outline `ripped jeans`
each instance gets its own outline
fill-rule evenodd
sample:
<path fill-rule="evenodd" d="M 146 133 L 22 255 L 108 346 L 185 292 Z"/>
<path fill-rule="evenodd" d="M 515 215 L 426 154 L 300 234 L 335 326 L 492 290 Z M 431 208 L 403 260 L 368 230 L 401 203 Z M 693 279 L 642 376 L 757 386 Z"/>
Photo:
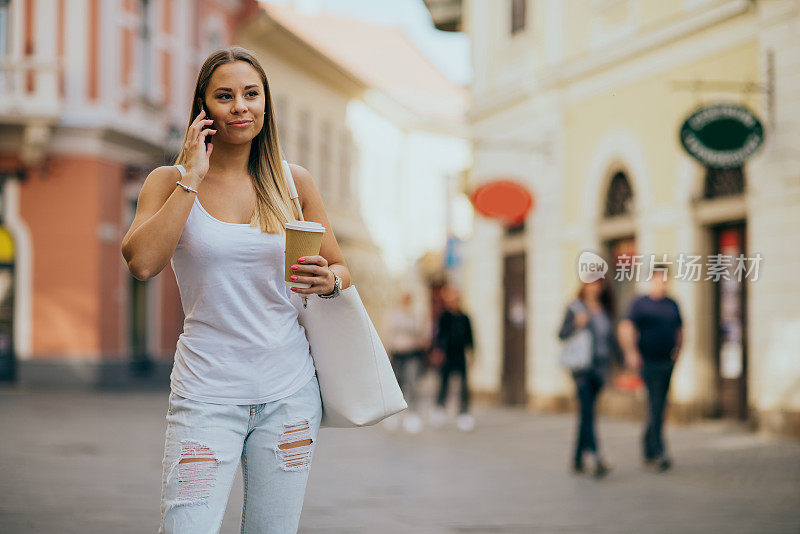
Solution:
<path fill-rule="evenodd" d="M 239 462 L 242 467 L 244 486 L 244 504 L 242 512 L 241 533 L 293 534 L 297 532 L 313 450 L 316 444 L 322 413 L 319 385 L 315 374 L 308 383 L 292 395 L 269 403 L 250 405 L 229 405 L 205 403 L 188 399 L 174 393 L 170 393 L 162 477 L 160 533 L 189 534 L 218 533 Z"/>

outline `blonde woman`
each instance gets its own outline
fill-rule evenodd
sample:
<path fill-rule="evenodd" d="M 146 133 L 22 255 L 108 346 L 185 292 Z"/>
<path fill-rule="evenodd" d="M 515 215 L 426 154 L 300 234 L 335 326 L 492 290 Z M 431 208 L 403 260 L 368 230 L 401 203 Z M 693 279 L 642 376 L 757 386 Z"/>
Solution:
<path fill-rule="evenodd" d="M 241 463 L 245 485 L 241 529 L 245 533 L 292 533 L 297 531 L 309 470 L 321 420 L 321 398 L 309 346 L 290 299 L 292 292 L 333 297 L 350 284 L 350 275 L 325 212 L 323 202 L 307 170 L 297 166 L 290 167 L 305 217 L 326 227 L 319 255 L 295 259 L 295 281 L 312 283 L 311 288 L 287 288 L 284 283 L 285 222 L 297 218 L 282 169 L 279 145 L 267 77 L 257 60 L 244 48 L 232 47 L 211 53 L 200 68 L 192 104 L 191 119 L 176 166 L 159 167 L 148 175 L 139 197 L 136 215 L 121 247 L 131 273 L 142 280 L 155 276 L 170 262 L 176 275 L 186 320 L 178 342 L 171 378 L 163 468 L 160 533 L 218 533 L 237 466 Z"/>

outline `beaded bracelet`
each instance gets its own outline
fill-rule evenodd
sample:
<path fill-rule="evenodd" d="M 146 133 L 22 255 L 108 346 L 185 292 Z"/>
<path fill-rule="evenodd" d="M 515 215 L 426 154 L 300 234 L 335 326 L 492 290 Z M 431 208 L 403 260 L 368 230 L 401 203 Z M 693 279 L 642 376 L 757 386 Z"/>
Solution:
<path fill-rule="evenodd" d="M 175 183 L 181 186 L 184 190 L 188 192 L 192 192 L 196 194 L 198 193 L 198 191 L 184 184 L 179 180 Z M 182 165 L 177 164 L 173 166 L 176 167 L 181 175 L 181 178 L 184 178 L 186 174 L 186 170 Z"/>

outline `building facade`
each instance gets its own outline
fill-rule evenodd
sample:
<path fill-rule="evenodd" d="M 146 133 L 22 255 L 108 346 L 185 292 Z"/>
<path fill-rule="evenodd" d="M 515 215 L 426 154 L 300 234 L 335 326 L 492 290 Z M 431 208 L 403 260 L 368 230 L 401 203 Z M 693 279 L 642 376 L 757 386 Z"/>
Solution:
<path fill-rule="evenodd" d="M 333 14 L 298 1 L 297 6 L 268 4 L 263 7 L 277 27 L 275 34 L 294 36 L 363 87 L 360 96 L 351 98 L 340 112 L 351 135 L 356 154 L 353 169 L 354 188 L 358 193 L 358 206 L 369 236 L 380 252 L 380 263 L 354 251 L 346 256 L 362 296 L 375 304 L 369 311 L 380 333 L 387 332 L 386 314 L 404 290 L 415 292 L 420 313 L 431 315 L 431 280 L 442 274 L 442 261 L 429 273 L 416 262 L 427 253 L 441 253 L 458 217 L 448 209 L 451 195 L 448 188 L 471 164 L 471 151 L 464 116 L 468 100 L 467 90 L 446 78 L 420 51 L 401 29 Z M 312 84 L 298 80 L 293 89 L 294 93 L 307 92 Z M 376 288 L 366 296 L 361 289 L 362 285 Z M 325 166 L 315 167 L 315 161 L 310 168 L 314 172 L 326 171 Z M 289 130 L 300 125 L 293 118 L 288 125 Z M 326 72 L 323 68 L 315 66 L 308 71 Z M 290 134 L 290 142 L 298 137 Z"/>
<path fill-rule="evenodd" d="M 700 280 L 672 279 L 669 291 L 683 309 L 685 344 L 672 380 L 672 417 L 725 417 L 748 420 L 763 429 L 800 434 L 800 360 L 796 356 L 800 336 L 799 285 L 795 279 L 797 229 L 800 225 L 800 154 L 796 149 L 800 127 L 800 2 L 775 0 L 597 1 L 472 0 L 463 2 L 427 2 L 442 13 L 442 24 L 466 30 L 472 39 L 475 77 L 469 119 L 473 131 L 474 153 L 471 187 L 502 177 L 515 179 L 533 192 L 536 207 L 522 226 L 511 229 L 479 217 L 467 250 L 468 307 L 484 314 L 476 326 L 479 355 L 472 386 L 506 402 L 558 408 L 572 397 L 571 379 L 559 365 L 556 333 L 566 305 L 578 292 L 578 260 L 582 251 L 591 250 L 606 258 L 612 270 L 635 257 L 670 261 L 675 275 L 682 256 L 701 256 L 704 266 Z M 682 147 L 681 128 L 696 110 L 721 106 L 745 107 L 763 127 L 764 143 L 752 157 L 732 166 L 701 164 Z M 740 281 L 707 279 L 709 257 L 741 255 L 758 260 L 760 271 Z M 635 294 L 647 291 L 646 276 L 635 280 L 613 280 L 619 317 Z M 606 408 L 629 412 L 637 404 L 635 396 L 613 387 L 605 399 Z"/>
<path fill-rule="evenodd" d="M 146 371 L 149 360 L 170 357 L 183 321 L 176 286 L 166 273 L 146 283 L 131 278 L 120 252 L 120 242 L 131 221 L 141 183 L 150 169 L 169 161 L 179 145 L 188 119 L 189 100 L 199 64 L 208 52 L 233 42 L 238 23 L 256 3 L 225 0 L 118 0 L 11 0 L 0 2 L 0 76 L 5 101 L 0 106 L 0 171 L 2 175 L 3 223 L 13 253 L 3 258 L 13 281 L 6 286 L 3 325 L 3 378 L 46 383 L 113 383 L 131 368 Z"/>
<path fill-rule="evenodd" d="M 131 223 L 144 179 L 153 168 L 174 161 L 189 119 L 190 100 L 199 67 L 210 51 L 235 44 L 253 50 L 269 76 L 284 158 L 309 168 L 320 190 L 337 237 L 363 300 L 379 330 L 398 275 L 389 275 L 386 235 L 369 229 L 394 218 L 363 208 L 375 196 L 397 198 L 386 190 L 398 184 L 395 172 L 377 173 L 374 163 L 397 148 L 392 138 L 370 136 L 364 122 L 352 120 L 354 104 L 369 109 L 405 109 L 367 78 L 315 40 L 308 21 L 292 10 L 248 0 L 0 0 L 0 85 L 4 93 L 0 114 L 0 378 L 28 385 L 125 387 L 140 384 L 166 384 L 183 318 L 177 285 L 170 265 L 150 280 L 140 282 L 130 275 L 120 252 L 120 242 Z M 388 123 L 410 137 L 416 130 L 384 110 Z M 421 191 L 418 196 L 428 201 L 436 196 Z"/>

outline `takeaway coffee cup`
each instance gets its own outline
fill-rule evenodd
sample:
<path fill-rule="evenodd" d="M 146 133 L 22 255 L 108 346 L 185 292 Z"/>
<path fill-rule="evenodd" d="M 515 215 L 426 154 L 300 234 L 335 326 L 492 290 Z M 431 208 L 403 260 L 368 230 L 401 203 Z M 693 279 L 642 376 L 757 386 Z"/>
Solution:
<path fill-rule="evenodd" d="M 286 285 L 301 288 L 308 288 L 311 284 L 292 281 L 289 277 L 296 273 L 291 270 L 291 266 L 297 264 L 297 260 L 301 257 L 318 255 L 320 250 L 322 238 L 326 228 L 319 223 L 311 221 L 290 221 L 285 224 L 286 235 L 285 280 Z M 311 276 L 307 272 L 304 276 Z"/>

